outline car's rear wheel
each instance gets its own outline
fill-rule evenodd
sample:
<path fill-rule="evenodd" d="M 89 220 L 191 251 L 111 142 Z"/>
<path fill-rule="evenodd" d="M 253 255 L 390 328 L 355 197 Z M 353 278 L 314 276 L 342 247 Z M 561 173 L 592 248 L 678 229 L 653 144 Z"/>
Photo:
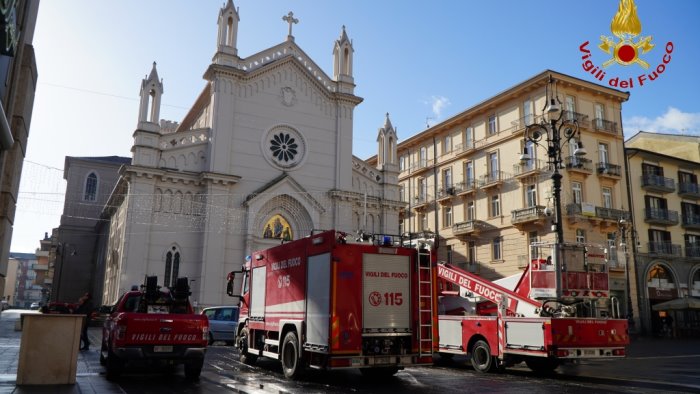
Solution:
<path fill-rule="evenodd" d="M 114 380 L 118 378 L 121 374 L 124 366 L 124 361 L 119 358 L 110 350 L 108 350 L 108 355 L 106 359 L 106 378 L 109 380 Z"/>
<path fill-rule="evenodd" d="M 208 335 L 208 344 L 209 346 L 213 345 L 214 341 L 214 338 L 210 331 L 210 333 Z"/>
<path fill-rule="evenodd" d="M 195 360 L 189 361 L 184 364 L 184 368 L 185 376 L 188 380 L 195 380 L 199 379 L 203 365 L 203 360 Z"/>

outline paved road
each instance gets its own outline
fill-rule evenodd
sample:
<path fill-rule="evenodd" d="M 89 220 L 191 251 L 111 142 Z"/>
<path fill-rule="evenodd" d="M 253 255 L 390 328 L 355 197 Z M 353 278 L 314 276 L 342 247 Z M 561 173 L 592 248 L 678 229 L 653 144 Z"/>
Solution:
<path fill-rule="evenodd" d="M 218 344 L 209 348 L 200 382 L 186 381 L 181 368 L 144 373 L 134 368 L 115 383 L 106 381 L 97 348 L 100 338 L 100 328 L 89 329 L 94 350 L 79 353 L 77 385 L 72 386 L 18 387 L 14 384 L 21 332 L 13 330 L 16 315 L 5 311 L 0 316 L 0 393 L 174 393 L 217 393 L 228 392 L 251 393 L 319 393 L 331 392 L 344 393 L 371 392 L 381 393 L 484 392 L 582 393 L 599 392 L 626 393 L 700 392 L 700 340 L 638 339 L 630 346 L 628 359 L 614 361 L 587 362 L 580 365 L 561 367 L 556 375 L 549 377 L 539 377 L 523 366 L 509 369 L 506 373 L 478 374 L 469 366 L 466 358 L 457 357 L 451 362 L 438 361 L 433 367 L 410 368 L 398 373 L 395 377 L 378 381 L 369 380 L 356 371 L 310 372 L 303 382 L 290 382 L 284 379 L 278 362 L 262 359 L 253 367 L 239 363 L 237 352 L 231 347 Z"/>

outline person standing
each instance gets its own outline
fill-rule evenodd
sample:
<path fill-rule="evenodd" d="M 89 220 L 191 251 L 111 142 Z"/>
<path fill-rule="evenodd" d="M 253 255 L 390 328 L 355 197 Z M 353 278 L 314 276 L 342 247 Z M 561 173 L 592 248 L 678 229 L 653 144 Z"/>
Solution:
<path fill-rule="evenodd" d="M 81 343 L 80 350 L 89 350 L 90 343 L 88 336 L 88 328 L 91 317 L 93 311 L 92 304 L 92 299 L 91 295 L 88 291 L 80 298 L 78 302 L 78 306 L 75 313 L 78 314 L 82 314 L 86 316 L 82 327 L 80 341 L 81 339 Z"/>

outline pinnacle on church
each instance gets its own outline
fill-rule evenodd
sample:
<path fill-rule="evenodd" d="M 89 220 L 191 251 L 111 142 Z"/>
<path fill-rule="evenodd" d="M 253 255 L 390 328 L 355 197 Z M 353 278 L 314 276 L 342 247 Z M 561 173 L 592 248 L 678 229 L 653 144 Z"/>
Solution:
<path fill-rule="evenodd" d="M 154 60 L 152 69 L 147 79 L 148 80 L 158 80 L 158 75 L 156 67 L 156 63 Z"/>
<path fill-rule="evenodd" d="M 342 25 L 342 30 L 341 35 L 339 41 L 339 43 L 343 43 L 345 41 L 349 41 L 349 39 L 346 32 L 346 28 L 345 25 Z"/>
<path fill-rule="evenodd" d="M 384 126 L 384 130 L 387 131 L 388 131 L 394 128 L 392 124 L 389 117 L 389 113 L 387 112 Z"/>

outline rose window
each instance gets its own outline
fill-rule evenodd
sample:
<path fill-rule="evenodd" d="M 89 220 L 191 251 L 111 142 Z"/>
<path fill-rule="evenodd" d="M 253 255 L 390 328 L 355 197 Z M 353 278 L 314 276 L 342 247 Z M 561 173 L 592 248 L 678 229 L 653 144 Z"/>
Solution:
<path fill-rule="evenodd" d="M 294 160 L 294 158 L 297 154 L 298 145 L 295 139 L 287 133 L 280 132 L 279 134 L 274 134 L 270 143 L 270 149 L 273 155 L 278 161 L 287 163 Z"/>

